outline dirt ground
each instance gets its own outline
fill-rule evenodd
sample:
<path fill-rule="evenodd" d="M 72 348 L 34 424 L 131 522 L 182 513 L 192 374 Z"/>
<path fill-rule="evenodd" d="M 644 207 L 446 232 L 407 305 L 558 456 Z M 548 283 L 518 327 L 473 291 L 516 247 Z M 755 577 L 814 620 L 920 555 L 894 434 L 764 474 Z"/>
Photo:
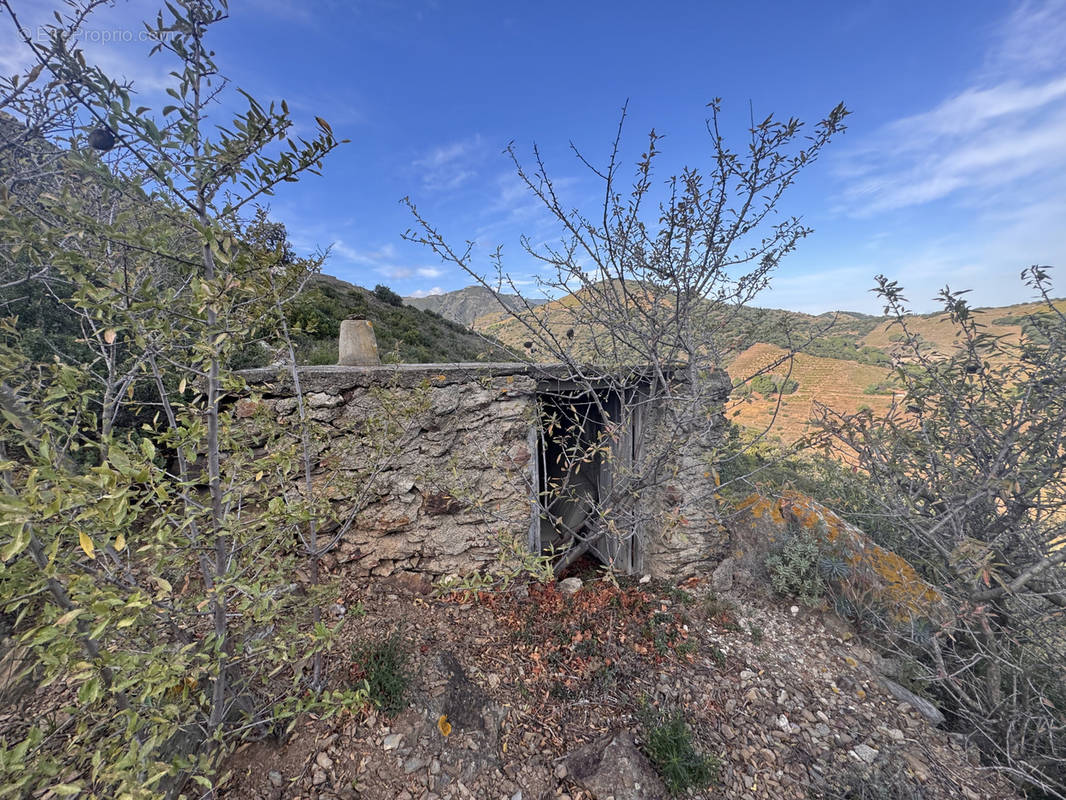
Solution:
<path fill-rule="evenodd" d="M 385 800 L 596 798 L 567 767 L 568 753 L 618 731 L 628 732 L 640 746 L 647 740 L 649 717 L 657 711 L 683 712 L 698 751 L 720 760 L 717 782 L 687 796 L 713 798 L 786 798 L 851 797 L 992 799 L 1014 797 L 1010 786 L 978 765 L 976 753 L 889 696 L 872 669 L 877 658 L 846 625 L 829 613 L 748 597 L 719 597 L 698 580 L 675 586 L 630 579 L 617 584 L 586 570 L 582 588 L 568 595 L 555 584 L 520 583 L 500 592 L 435 596 L 429 583 L 414 575 L 351 584 L 334 610 L 345 622 L 329 671 L 337 683 L 361 678 L 350 654 L 357 643 L 397 635 L 408 658 L 410 685 L 403 710 L 391 717 L 380 711 L 302 721 L 284 743 L 263 741 L 244 746 L 229 760 L 223 796 L 254 800 L 358 798 Z"/>

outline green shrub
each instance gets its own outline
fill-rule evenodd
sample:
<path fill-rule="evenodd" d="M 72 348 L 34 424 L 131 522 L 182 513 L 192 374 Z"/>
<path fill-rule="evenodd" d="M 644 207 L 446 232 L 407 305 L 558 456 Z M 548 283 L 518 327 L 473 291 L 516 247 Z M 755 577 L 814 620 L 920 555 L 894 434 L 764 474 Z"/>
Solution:
<path fill-rule="evenodd" d="M 677 796 L 691 789 L 704 789 L 717 780 L 720 764 L 718 758 L 701 754 L 694 747 L 691 731 L 680 711 L 655 713 L 646 707 L 640 716 L 645 728 L 643 750 L 658 772 L 671 795 Z"/>
<path fill-rule="evenodd" d="M 411 679 L 408 669 L 408 656 L 398 635 L 394 633 L 385 639 L 366 639 L 353 646 L 353 663 L 355 677 L 366 681 L 369 700 L 379 709 L 391 716 L 404 709 L 405 696 Z"/>
<path fill-rule="evenodd" d="M 770 572 L 771 583 L 775 591 L 780 594 L 797 597 L 806 604 L 812 605 L 818 602 L 824 594 L 825 586 L 819 569 L 822 559 L 819 545 L 809 533 L 793 528 L 779 549 L 768 556 L 765 563 Z"/>
<path fill-rule="evenodd" d="M 381 301 L 393 306 L 400 307 L 404 306 L 402 297 L 387 286 L 379 284 L 374 287 L 374 295 Z"/>
<path fill-rule="evenodd" d="M 756 392 L 766 397 L 777 395 L 786 395 L 794 393 L 799 387 L 798 381 L 794 379 L 776 375 L 757 375 L 750 381 L 750 391 Z"/>
<path fill-rule="evenodd" d="M 751 390 L 766 396 L 776 393 L 776 384 L 771 376 L 763 375 L 757 375 L 751 381 Z"/>
<path fill-rule="evenodd" d="M 864 389 L 864 394 L 869 395 L 886 395 L 893 394 L 898 385 L 894 380 L 885 380 L 867 385 Z"/>

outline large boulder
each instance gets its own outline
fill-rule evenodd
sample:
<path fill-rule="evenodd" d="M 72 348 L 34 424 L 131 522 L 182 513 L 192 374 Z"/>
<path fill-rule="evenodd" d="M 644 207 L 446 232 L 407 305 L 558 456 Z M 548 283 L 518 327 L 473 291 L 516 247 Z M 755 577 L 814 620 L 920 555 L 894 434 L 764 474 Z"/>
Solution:
<path fill-rule="evenodd" d="M 789 491 L 774 499 L 755 493 L 739 504 L 730 522 L 732 556 L 738 573 L 755 583 L 765 583 L 769 577 L 765 562 L 768 555 L 777 550 L 792 536 L 804 532 L 812 537 L 828 560 L 844 568 L 843 574 L 834 575 L 831 582 L 835 592 L 858 607 L 877 608 L 888 613 L 891 623 L 906 625 L 921 620 L 936 626 L 950 623 L 952 616 L 949 606 L 940 591 L 922 579 L 908 562 L 897 554 L 873 542 L 865 533 L 816 501 L 798 492 Z"/>

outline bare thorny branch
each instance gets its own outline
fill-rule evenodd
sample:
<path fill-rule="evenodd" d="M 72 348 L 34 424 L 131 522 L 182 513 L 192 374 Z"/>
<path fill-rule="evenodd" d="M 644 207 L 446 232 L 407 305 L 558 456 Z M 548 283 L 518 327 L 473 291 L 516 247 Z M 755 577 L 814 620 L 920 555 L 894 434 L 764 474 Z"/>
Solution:
<path fill-rule="evenodd" d="M 416 225 L 404 238 L 423 245 L 494 293 L 505 286 L 520 298 L 517 312 L 500 300 L 513 328 L 529 338 L 518 356 L 551 364 L 550 377 L 562 374 L 569 389 L 557 393 L 558 403 L 582 409 L 565 422 L 573 432 L 602 424 L 601 434 L 572 438 L 554 483 L 542 488 L 545 516 L 559 521 L 555 508 L 589 504 L 589 489 L 578 489 L 580 465 L 609 460 L 612 486 L 603 497 L 596 495 L 577 526 L 562 524 L 561 535 L 572 544 L 571 557 L 605 527 L 622 542 L 641 539 L 664 520 L 640 498 L 675 474 L 679 456 L 710 431 L 715 407 L 720 401 L 706 378 L 735 352 L 731 335 L 750 301 L 765 287 L 778 263 L 811 231 L 795 217 L 769 226 L 781 198 L 796 177 L 844 127 L 845 107 L 834 108 L 804 142 L 801 123 L 794 119 L 752 123 L 747 157 L 729 151 L 719 128 L 720 102 L 712 102 L 707 128 L 712 150 L 710 169 L 687 168 L 667 180 L 661 197 L 655 178 L 661 136 L 652 130 L 628 188 L 619 186 L 627 105 L 623 110 L 603 169 L 571 142 L 574 155 L 601 185 L 601 201 L 593 214 L 566 205 L 536 145 L 528 168 L 512 142 L 505 150 L 521 183 L 560 228 L 559 243 L 539 245 L 524 237 L 522 247 L 542 268 L 536 284 L 546 297 L 562 301 L 540 310 L 527 300 L 505 268 L 502 249 L 489 255 L 494 275 L 483 274 L 475 265 L 473 243 L 455 250 L 407 198 Z M 628 431 L 636 431 L 622 458 L 618 450 Z M 769 369 L 792 362 L 789 352 Z"/>

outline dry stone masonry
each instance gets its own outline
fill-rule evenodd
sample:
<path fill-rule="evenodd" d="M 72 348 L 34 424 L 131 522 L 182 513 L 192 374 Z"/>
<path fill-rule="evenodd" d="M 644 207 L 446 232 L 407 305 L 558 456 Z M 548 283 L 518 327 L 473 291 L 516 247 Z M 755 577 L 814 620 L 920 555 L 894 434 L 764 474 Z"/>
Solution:
<path fill-rule="evenodd" d="M 315 489 L 330 498 L 340 519 L 355 517 L 331 556 L 357 575 L 387 576 L 397 572 L 417 572 L 437 576 L 495 572 L 535 544 L 539 513 L 535 488 L 541 437 L 539 396 L 550 369 L 521 363 L 471 363 L 304 367 L 298 372 L 309 415 L 321 428 L 313 443 Z M 641 499 L 663 510 L 664 525 L 650 533 L 640 569 L 674 579 L 710 569 L 724 552 L 726 535 L 705 503 L 713 492 L 705 446 L 719 437 L 725 421 L 717 413 L 693 437 L 693 452 L 682 454 L 670 482 Z M 295 430 L 298 409 L 289 375 L 268 368 L 243 372 L 258 400 L 252 402 Z M 722 402 L 728 396 L 728 378 L 722 373 L 715 377 Z"/>

